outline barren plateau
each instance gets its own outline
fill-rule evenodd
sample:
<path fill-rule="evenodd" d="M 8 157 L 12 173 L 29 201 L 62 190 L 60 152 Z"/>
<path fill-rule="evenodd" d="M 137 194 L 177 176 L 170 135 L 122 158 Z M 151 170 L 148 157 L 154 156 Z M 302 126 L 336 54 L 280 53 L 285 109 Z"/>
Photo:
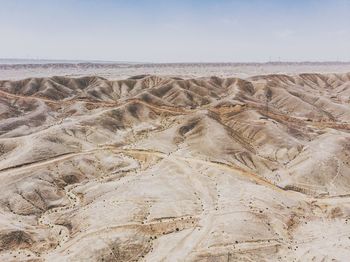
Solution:
<path fill-rule="evenodd" d="M 189 77 L 185 78 L 161 75 L 140 75 L 120 80 L 112 80 L 97 76 L 88 76 L 76 78 L 59 76 L 0 81 L 0 261 L 291 261 L 349 261 L 350 250 L 350 73 L 310 73 L 251 75 L 244 77 Z"/>

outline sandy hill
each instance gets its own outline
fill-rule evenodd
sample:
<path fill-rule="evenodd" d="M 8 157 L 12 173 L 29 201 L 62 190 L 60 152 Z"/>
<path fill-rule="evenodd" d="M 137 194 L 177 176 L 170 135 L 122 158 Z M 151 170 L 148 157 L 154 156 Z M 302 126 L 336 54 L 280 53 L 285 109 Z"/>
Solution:
<path fill-rule="evenodd" d="M 235 78 L 204 77 L 191 79 L 150 75 L 139 75 L 123 80 L 110 80 L 100 77 L 69 78 L 65 77 L 31 78 L 15 81 L 0 81 L 0 261 L 346 261 L 350 256 L 349 200 L 350 190 L 350 73 L 343 74 L 325 74 L 271 75 L 253 76 L 245 79 Z"/>

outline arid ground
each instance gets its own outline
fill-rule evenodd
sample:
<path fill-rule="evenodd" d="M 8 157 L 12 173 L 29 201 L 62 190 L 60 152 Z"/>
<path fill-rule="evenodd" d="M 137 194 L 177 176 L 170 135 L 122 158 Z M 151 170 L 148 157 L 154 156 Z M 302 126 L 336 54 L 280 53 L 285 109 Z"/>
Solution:
<path fill-rule="evenodd" d="M 0 81 L 0 261 L 271 261 L 348 261 L 350 254 L 350 74 L 343 69 L 336 73 L 301 73 L 249 75 L 245 77 L 211 76 L 211 71 L 192 77 L 170 76 L 166 74 L 140 75 L 120 80 L 107 79 L 99 76 L 69 77 L 58 76 Z"/>

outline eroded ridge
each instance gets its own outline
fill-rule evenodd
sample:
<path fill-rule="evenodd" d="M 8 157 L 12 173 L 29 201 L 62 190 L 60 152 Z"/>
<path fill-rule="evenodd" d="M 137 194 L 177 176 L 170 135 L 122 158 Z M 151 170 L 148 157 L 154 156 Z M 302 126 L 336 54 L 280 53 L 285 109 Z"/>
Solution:
<path fill-rule="evenodd" d="M 257 75 L 246 79 L 210 77 L 187 79 L 143 75 L 124 80 L 112 81 L 99 77 L 69 78 L 64 77 L 34 78 L 17 81 L 0 81 L 0 190 L 0 261 L 328 261 L 346 261 L 350 254 L 349 204 L 350 172 L 350 74 Z"/>

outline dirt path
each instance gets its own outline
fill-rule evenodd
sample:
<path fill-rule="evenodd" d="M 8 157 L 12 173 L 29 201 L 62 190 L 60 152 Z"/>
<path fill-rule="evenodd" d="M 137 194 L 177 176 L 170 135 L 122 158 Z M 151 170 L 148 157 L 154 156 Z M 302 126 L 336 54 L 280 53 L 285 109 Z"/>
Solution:
<path fill-rule="evenodd" d="M 196 191 L 201 200 L 202 206 L 202 212 L 199 217 L 200 220 L 198 225 L 199 227 L 194 228 L 194 230 L 178 243 L 174 248 L 169 251 L 168 257 L 171 257 L 175 261 L 185 261 L 188 257 L 190 253 L 198 248 L 201 243 L 209 234 L 213 224 L 215 216 L 215 200 L 213 193 L 211 194 L 209 189 L 207 185 L 203 180 L 207 179 L 209 178 L 197 172 L 198 173 L 194 175 L 190 174 L 188 178 Z M 191 168 L 191 160 L 187 161 L 188 165 L 192 170 L 192 172 L 196 172 L 196 171 Z M 177 162 L 179 159 L 175 158 Z M 184 161 L 186 160 L 181 159 L 179 160 Z"/>
<path fill-rule="evenodd" d="M 192 163 L 203 164 L 203 165 L 215 167 L 222 170 L 233 172 L 238 175 L 244 178 L 247 178 L 252 181 L 256 183 L 273 189 L 280 192 L 287 192 L 276 185 L 253 173 L 247 171 L 237 166 L 227 164 L 219 162 L 211 161 L 189 157 L 184 157 L 176 155 L 171 155 L 171 158 Z M 148 150 L 132 149 L 118 149 L 118 151 L 130 154 L 144 154 L 155 155 L 161 158 L 168 158 L 169 155 L 161 152 Z"/>
<path fill-rule="evenodd" d="M 175 163 L 179 167 L 187 169 L 180 172 L 187 178 L 187 179 L 193 189 L 201 204 L 202 212 L 198 215 L 196 215 L 199 221 L 197 225 L 193 228 L 178 232 L 177 231 L 170 242 L 164 245 L 156 245 L 154 250 L 146 256 L 145 261 L 169 261 L 169 257 L 173 261 L 185 261 L 189 254 L 198 247 L 203 240 L 209 233 L 212 228 L 214 220 L 214 214 L 216 198 L 215 199 L 216 194 L 211 193 L 206 180 L 210 180 L 208 177 L 193 169 L 190 162 L 185 162 L 187 165 L 183 165 L 183 160 L 173 155 L 169 155 L 161 154 L 162 158 Z M 166 252 L 163 252 L 165 248 Z"/>
<path fill-rule="evenodd" d="M 168 154 L 161 152 L 149 150 L 135 149 L 122 149 L 112 145 L 108 145 L 97 148 L 80 152 L 70 153 L 31 163 L 25 164 L 18 166 L 10 167 L 0 170 L 0 176 L 6 174 L 16 172 L 16 173 L 25 171 L 37 168 L 50 164 L 66 160 L 77 156 L 91 154 L 100 151 L 107 150 L 111 150 L 118 153 L 137 154 L 154 155 L 161 158 L 167 158 L 170 156 Z M 277 191 L 282 192 L 287 192 L 276 185 L 253 173 L 247 171 L 237 166 L 227 164 L 219 162 L 211 161 L 189 157 L 184 157 L 176 155 L 172 155 L 171 157 L 178 160 L 185 161 L 191 163 L 196 163 L 214 167 L 227 171 L 232 172 L 244 178 L 247 178 L 252 181 L 256 183 L 270 188 Z M 23 176 L 20 178 L 23 179 Z"/>

